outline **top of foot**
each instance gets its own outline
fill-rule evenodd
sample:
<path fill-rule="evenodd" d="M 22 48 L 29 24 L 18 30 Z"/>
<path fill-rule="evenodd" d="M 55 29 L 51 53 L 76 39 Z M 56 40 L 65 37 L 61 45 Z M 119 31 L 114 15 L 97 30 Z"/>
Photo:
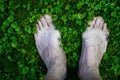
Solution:
<path fill-rule="evenodd" d="M 98 59 L 99 63 L 100 61 L 101 60 L 103 55 L 106 50 L 107 46 L 107 38 L 109 34 L 108 30 L 107 29 L 107 25 L 108 24 L 104 23 L 104 21 L 102 17 L 94 17 L 93 21 L 91 21 L 89 22 L 90 28 L 89 26 L 85 32 L 84 32 L 82 36 L 84 41 L 85 41 L 84 45 L 87 47 L 91 47 L 91 46 L 96 48 L 97 49 L 96 53 L 97 52 L 99 59 L 98 57 L 99 61 Z M 96 55 L 94 54 L 93 53 L 93 52 L 89 55 Z"/>

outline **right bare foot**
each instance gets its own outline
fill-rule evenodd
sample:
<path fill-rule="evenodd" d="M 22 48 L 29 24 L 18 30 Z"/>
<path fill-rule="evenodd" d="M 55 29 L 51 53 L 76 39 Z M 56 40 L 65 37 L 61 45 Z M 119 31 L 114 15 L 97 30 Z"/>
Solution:
<path fill-rule="evenodd" d="M 84 80 L 100 80 L 102 79 L 99 74 L 99 68 L 98 68 L 103 55 L 105 53 L 107 46 L 107 38 L 109 34 L 108 32 L 106 23 L 104 23 L 104 20 L 100 17 L 94 17 L 94 20 L 90 22 L 89 23 L 90 27 L 88 27 L 86 31 L 83 34 L 82 39 L 83 37 L 82 48 L 81 57 L 79 63 L 79 75 L 78 73 L 79 77 L 80 77 Z"/>

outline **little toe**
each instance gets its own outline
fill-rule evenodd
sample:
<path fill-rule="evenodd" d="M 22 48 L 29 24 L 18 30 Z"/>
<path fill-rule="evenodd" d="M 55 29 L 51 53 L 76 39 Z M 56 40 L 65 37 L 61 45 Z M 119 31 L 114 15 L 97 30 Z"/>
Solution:
<path fill-rule="evenodd" d="M 105 32 L 107 29 L 107 24 L 105 22 L 103 26 L 103 31 Z"/>
<path fill-rule="evenodd" d="M 107 29 L 107 24 L 105 23 L 103 27 L 103 32 L 104 32 L 106 37 L 110 36 L 109 35 L 109 33 Z"/>
<path fill-rule="evenodd" d="M 35 34 L 34 35 L 35 39 L 36 38 L 40 31 L 40 29 L 37 23 L 36 27 L 36 31 L 37 30 Z"/>
<path fill-rule="evenodd" d="M 34 33 L 34 36 L 35 40 L 36 40 L 40 31 L 39 27 L 38 26 L 37 24 L 36 27 L 37 31 L 38 32 Z"/>
<path fill-rule="evenodd" d="M 41 31 L 40 30 L 40 28 L 38 24 L 36 25 L 37 29 L 37 32 Z"/>

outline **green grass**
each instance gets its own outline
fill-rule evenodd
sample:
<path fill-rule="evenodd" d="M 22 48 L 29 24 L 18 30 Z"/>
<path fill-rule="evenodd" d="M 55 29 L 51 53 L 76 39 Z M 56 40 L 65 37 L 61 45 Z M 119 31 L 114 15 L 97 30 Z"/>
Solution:
<path fill-rule="evenodd" d="M 43 80 L 44 77 L 46 72 L 46 68 L 38 53 L 36 48 L 33 34 L 36 32 L 36 23 L 37 19 L 41 17 L 44 14 L 49 14 L 53 17 L 53 21 L 56 27 L 56 29 L 60 30 L 62 38 L 61 39 L 63 48 L 67 57 L 67 65 L 68 71 L 66 80 L 78 80 L 77 73 L 78 65 L 78 61 L 80 57 L 82 39 L 81 36 L 82 34 L 85 30 L 87 26 L 87 21 L 92 20 L 93 16 L 102 16 L 107 24 L 110 35 L 108 41 L 109 41 L 107 51 L 104 56 L 100 65 L 100 73 L 104 80 L 118 80 L 120 75 L 120 43 L 120 1 L 118 0 L 103 0 L 99 1 L 95 0 L 63 0 L 14 0 L 0 0 L 0 80 Z"/>

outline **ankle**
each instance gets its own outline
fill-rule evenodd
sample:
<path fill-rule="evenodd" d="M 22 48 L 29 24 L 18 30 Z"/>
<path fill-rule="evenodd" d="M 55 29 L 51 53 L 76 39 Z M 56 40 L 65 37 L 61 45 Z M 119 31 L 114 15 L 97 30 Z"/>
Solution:
<path fill-rule="evenodd" d="M 83 72 L 81 72 L 81 75 L 82 79 L 87 80 L 102 80 L 102 79 L 99 74 L 99 69 L 96 67 L 85 67 Z"/>

